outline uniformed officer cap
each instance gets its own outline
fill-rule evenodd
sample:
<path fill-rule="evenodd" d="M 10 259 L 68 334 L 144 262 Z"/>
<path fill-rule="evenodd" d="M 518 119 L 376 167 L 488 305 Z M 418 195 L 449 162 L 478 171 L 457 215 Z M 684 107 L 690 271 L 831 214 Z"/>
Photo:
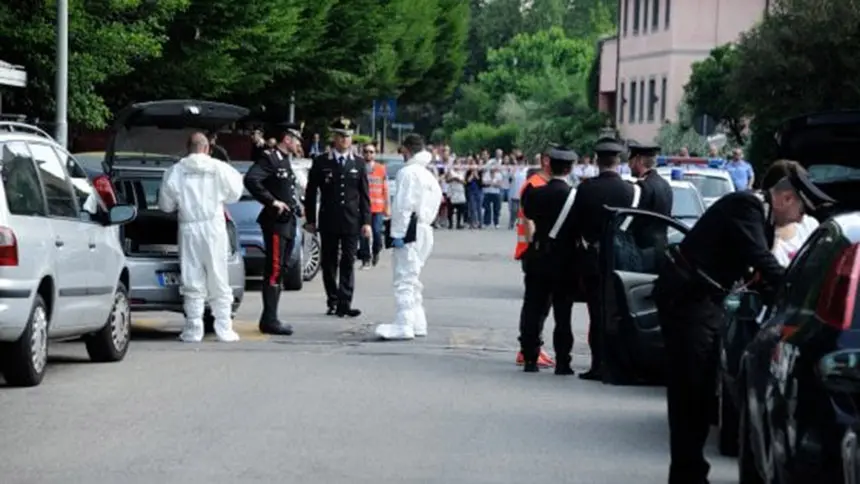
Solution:
<path fill-rule="evenodd" d="M 288 134 L 298 139 L 298 140 L 302 140 L 302 131 L 304 127 L 304 123 L 283 122 L 276 125 L 279 132 L 279 134 Z"/>
<path fill-rule="evenodd" d="M 603 137 L 598 139 L 593 151 L 600 155 L 618 155 L 626 150 L 619 141 L 611 137 Z"/>
<path fill-rule="evenodd" d="M 547 154 L 550 159 L 555 161 L 575 163 L 578 159 L 577 153 L 572 149 L 562 146 L 558 145 L 554 145 L 549 149 Z"/>
<path fill-rule="evenodd" d="M 329 130 L 334 133 L 339 134 L 345 136 L 352 136 L 355 123 L 351 120 L 347 118 L 341 117 L 336 120 L 329 126 Z"/>
<path fill-rule="evenodd" d="M 653 157 L 658 155 L 661 149 L 661 147 L 657 145 L 649 144 L 644 144 L 632 139 L 628 141 L 629 157 L 642 156 Z"/>
<path fill-rule="evenodd" d="M 821 208 L 826 205 L 836 203 L 836 201 L 821 190 L 811 181 L 805 173 L 801 172 L 791 173 L 787 178 L 803 203 L 807 213 L 813 212 Z"/>

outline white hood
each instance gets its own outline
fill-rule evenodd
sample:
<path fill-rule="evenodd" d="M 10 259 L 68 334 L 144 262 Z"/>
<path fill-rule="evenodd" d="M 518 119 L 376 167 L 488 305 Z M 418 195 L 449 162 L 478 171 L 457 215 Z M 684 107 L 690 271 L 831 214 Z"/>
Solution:
<path fill-rule="evenodd" d="M 197 173 L 212 173 L 216 171 L 218 167 L 215 162 L 220 163 L 220 161 L 218 161 L 206 154 L 197 153 L 186 156 L 178 162 L 186 172 Z"/>
<path fill-rule="evenodd" d="M 407 165 L 412 164 L 419 164 L 425 166 L 432 161 L 432 154 L 426 150 L 422 150 L 411 157 L 406 163 Z"/>

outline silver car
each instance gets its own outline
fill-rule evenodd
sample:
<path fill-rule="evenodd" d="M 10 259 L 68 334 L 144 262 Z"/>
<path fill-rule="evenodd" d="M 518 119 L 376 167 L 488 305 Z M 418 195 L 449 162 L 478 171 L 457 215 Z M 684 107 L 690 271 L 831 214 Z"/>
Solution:
<path fill-rule="evenodd" d="M 131 311 L 166 311 L 183 312 L 183 301 L 180 291 L 180 268 L 178 258 L 178 223 L 175 213 L 169 214 L 160 211 L 157 206 L 160 184 L 164 172 L 185 154 L 187 138 L 195 131 L 216 131 L 246 116 L 249 111 L 240 107 L 226 104 L 189 100 L 173 100 L 132 104 L 117 114 L 106 153 L 104 163 L 121 203 L 137 206 L 138 214 L 134 221 L 122 227 L 120 235 L 130 273 Z M 245 270 L 236 228 L 228 212 L 224 212 L 232 249 L 229 259 L 229 280 L 234 296 L 233 311 L 237 309 L 244 296 Z M 214 323 L 208 308 L 204 320 L 208 330 Z"/>

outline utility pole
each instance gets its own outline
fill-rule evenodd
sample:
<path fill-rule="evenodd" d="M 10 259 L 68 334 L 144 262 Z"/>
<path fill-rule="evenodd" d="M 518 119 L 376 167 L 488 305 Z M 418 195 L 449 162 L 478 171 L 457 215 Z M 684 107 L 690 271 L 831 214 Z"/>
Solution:
<path fill-rule="evenodd" d="M 55 136 L 58 143 L 66 149 L 68 146 L 68 128 L 67 113 L 68 91 L 68 0 L 57 0 L 56 55 L 55 100 L 56 105 Z"/>
<path fill-rule="evenodd" d="M 289 115 L 289 122 L 294 124 L 295 120 L 295 91 L 292 91 L 290 96 Z"/>
<path fill-rule="evenodd" d="M 377 105 L 376 101 L 373 101 L 371 112 L 371 136 L 375 144 L 377 142 L 376 121 L 376 105 Z"/>

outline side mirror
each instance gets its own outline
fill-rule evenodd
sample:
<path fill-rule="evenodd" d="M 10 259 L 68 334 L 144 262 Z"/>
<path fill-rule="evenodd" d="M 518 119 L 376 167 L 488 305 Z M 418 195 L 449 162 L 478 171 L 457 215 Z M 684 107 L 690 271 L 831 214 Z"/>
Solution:
<path fill-rule="evenodd" d="M 818 374 L 824 387 L 829 391 L 836 393 L 846 393 L 853 394 L 860 393 L 860 350 L 854 349 L 848 349 L 830 353 L 821 358 L 818 364 Z"/>
<path fill-rule="evenodd" d="M 137 214 L 137 208 L 132 205 L 116 205 L 111 207 L 108 214 L 108 225 L 116 225 L 128 223 L 135 219 Z"/>

